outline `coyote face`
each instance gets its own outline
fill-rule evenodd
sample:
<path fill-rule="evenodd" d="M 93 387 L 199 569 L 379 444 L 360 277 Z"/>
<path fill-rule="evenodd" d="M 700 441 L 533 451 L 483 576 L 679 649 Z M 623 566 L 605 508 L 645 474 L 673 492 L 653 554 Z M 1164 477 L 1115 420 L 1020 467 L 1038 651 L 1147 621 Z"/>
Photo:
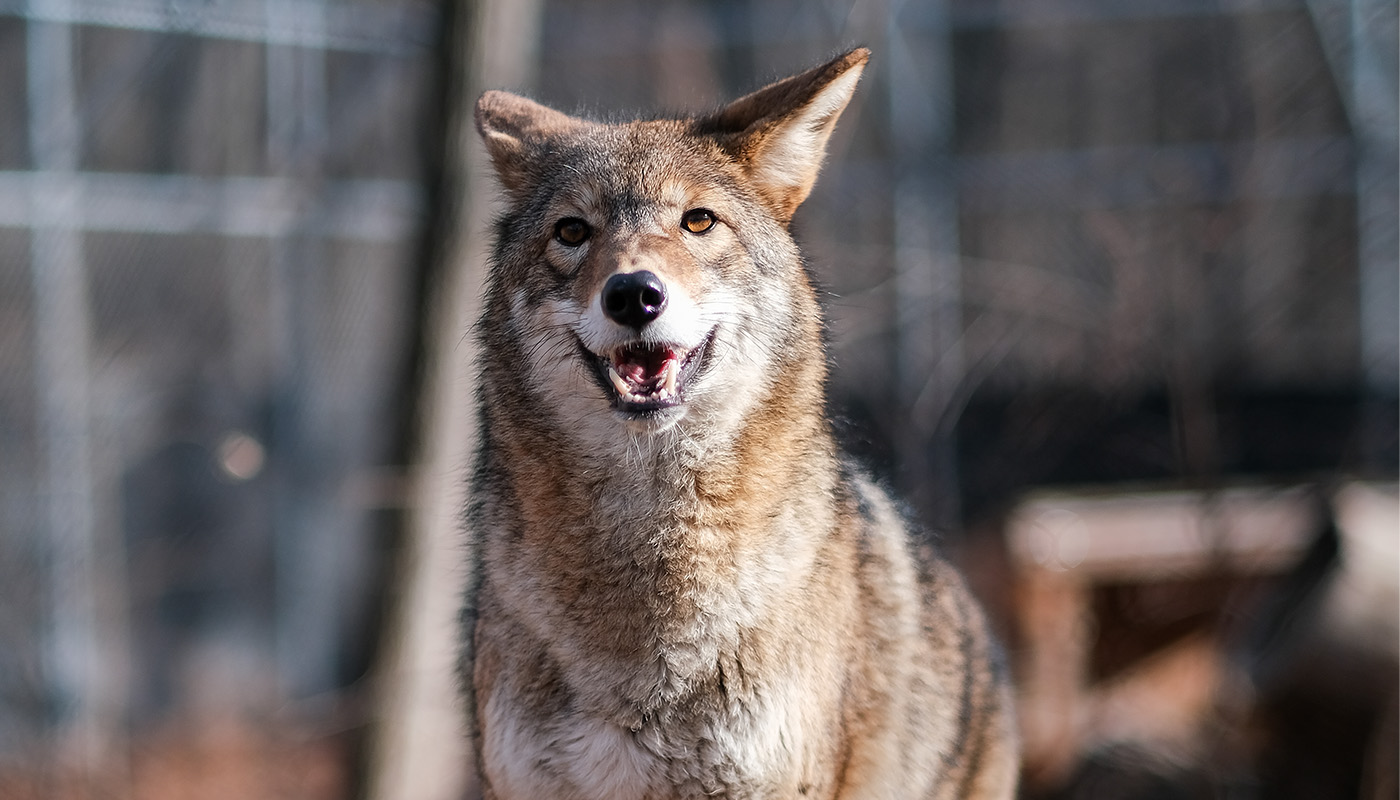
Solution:
<path fill-rule="evenodd" d="M 787 225 L 815 180 L 827 139 L 869 56 L 857 49 L 822 66 L 755 92 L 708 116 L 611 125 L 576 119 L 510 94 L 488 91 L 477 104 L 476 121 L 506 195 L 481 323 L 481 444 L 468 519 L 478 571 L 465 618 L 475 743 L 486 798 L 1010 798 L 1015 788 L 1015 748 L 1006 696 L 981 616 L 946 563 L 919 556 L 889 498 L 839 456 L 824 415 L 825 360 L 819 304 Z"/>
<path fill-rule="evenodd" d="M 606 438 L 619 424 L 635 431 L 661 432 L 686 418 L 721 430 L 732 429 L 767 392 L 772 375 L 784 361 L 808 360 L 819 343 L 819 311 L 785 224 L 814 181 L 822 148 L 863 67 L 864 56 L 852 56 L 826 74 L 814 97 L 790 119 L 765 119 L 761 102 L 704 119 L 648 121 L 613 127 L 567 117 L 510 94 L 486 93 L 477 114 L 513 207 L 503 226 L 498 289 L 509 295 L 511 334 L 528 343 L 526 376 L 545 404 L 570 426 Z"/>
<path fill-rule="evenodd" d="M 526 223 L 537 253 L 523 263 L 511 301 L 511 319 L 522 340 L 541 343 L 529 349 L 530 373 L 540 379 L 535 386 L 568 421 L 603 428 L 620 424 L 648 430 L 666 429 L 695 409 L 701 417 L 721 406 L 727 393 L 759 381 L 783 345 L 782 334 L 797 311 L 776 285 L 758 297 L 746 288 L 761 285 L 774 265 L 756 263 L 746 242 L 776 226 L 754 208 L 755 200 L 725 192 L 724 181 L 735 182 L 720 153 L 710 151 L 699 165 L 665 157 L 658 140 L 674 149 L 684 142 L 684 132 L 662 123 L 648 123 L 636 130 L 580 130 L 596 167 L 575 172 L 561 165 L 579 163 L 579 151 L 566 145 L 545 159 L 557 159 L 558 182 L 546 189 Z M 559 358 L 565 347 L 575 358 Z M 772 307 L 759 306 L 765 295 Z"/>

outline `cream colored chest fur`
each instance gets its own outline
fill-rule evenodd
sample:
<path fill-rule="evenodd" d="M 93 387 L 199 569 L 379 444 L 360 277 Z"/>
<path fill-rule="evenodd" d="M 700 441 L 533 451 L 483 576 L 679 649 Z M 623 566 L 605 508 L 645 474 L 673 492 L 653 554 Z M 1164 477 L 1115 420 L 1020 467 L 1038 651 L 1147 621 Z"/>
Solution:
<path fill-rule="evenodd" d="M 544 720 L 522 716 L 507 695 L 499 695 L 483 709 L 489 733 L 482 746 L 492 770 L 488 777 L 501 797 L 602 798 L 625 800 L 659 797 L 705 797 L 720 794 L 730 798 L 796 796 L 802 759 L 803 733 L 811 722 L 803 719 L 803 688 L 794 684 L 783 687 L 741 716 L 709 721 L 694 729 L 676 725 L 665 731 L 657 721 L 644 724 L 637 732 L 595 716 L 573 715 Z"/>

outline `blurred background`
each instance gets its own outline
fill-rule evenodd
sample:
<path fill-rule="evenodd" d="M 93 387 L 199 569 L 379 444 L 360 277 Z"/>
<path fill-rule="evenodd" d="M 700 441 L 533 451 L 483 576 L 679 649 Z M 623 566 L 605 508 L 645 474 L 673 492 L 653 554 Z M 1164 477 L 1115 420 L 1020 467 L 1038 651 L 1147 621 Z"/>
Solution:
<path fill-rule="evenodd" d="M 454 618 L 467 557 L 456 532 L 472 442 L 472 338 L 494 189 L 470 129 L 470 105 L 481 88 L 512 88 L 566 110 L 611 116 L 706 109 L 861 43 L 875 50 L 863 84 L 836 132 L 824 175 L 792 226 L 828 296 L 834 370 L 830 402 L 846 444 L 898 491 L 968 573 L 1003 636 L 1020 695 L 1027 798 L 1396 798 L 1400 537 L 1398 501 L 1397 6 L 1392 0 L 543 0 L 0 0 L 0 798 L 463 798 L 473 791 L 454 673 Z"/>

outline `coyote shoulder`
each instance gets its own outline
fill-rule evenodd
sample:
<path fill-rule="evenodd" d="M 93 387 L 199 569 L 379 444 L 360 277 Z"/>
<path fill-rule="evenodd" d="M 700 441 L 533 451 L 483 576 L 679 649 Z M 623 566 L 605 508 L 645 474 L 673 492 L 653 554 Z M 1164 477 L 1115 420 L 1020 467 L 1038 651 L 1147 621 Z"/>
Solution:
<path fill-rule="evenodd" d="M 787 224 L 815 181 L 828 138 L 870 55 L 863 48 L 744 97 L 707 116 L 607 124 L 576 118 L 504 92 L 487 92 L 476 105 L 476 120 L 505 195 L 479 331 L 481 439 L 468 522 L 477 561 L 466 626 L 468 691 L 479 770 L 486 798 L 1009 798 L 1015 793 L 1017 754 L 1008 694 L 981 614 L 953 570 L 917 547 L 888 497 L 840 457 L 824 412 L 826 371 L 821 308 Z"/>

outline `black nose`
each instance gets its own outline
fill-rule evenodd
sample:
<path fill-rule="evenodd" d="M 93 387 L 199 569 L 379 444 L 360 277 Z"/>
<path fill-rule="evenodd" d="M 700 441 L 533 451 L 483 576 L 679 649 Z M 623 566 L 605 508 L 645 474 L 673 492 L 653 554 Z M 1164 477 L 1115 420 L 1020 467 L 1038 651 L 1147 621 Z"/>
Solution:
<path fill-rule="evenodd" d="M 648 271 L 615 274 L 607 280 L 601 294 L 602 307 L 608 317 L 619 324 L 639 330 L 657 318 L 664 310 L 667 300 L 664 285 L 656 275 Z"/>

